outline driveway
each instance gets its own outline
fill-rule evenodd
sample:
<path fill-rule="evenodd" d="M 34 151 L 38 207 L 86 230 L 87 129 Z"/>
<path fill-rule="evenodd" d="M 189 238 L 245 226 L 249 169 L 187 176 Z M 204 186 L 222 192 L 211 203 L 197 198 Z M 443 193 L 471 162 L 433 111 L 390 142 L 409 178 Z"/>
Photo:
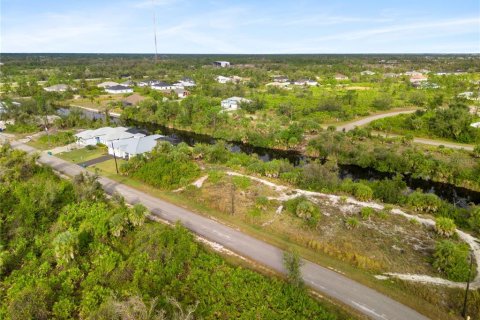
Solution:
<path fill-rule="evenodd" d="M 265 242 L 247 235 L 240 231 L 175 205 L 154 197 L 125 185 L 104 177 L 100 177 L 99 181 L 108 194 L 119 193 L 129 204 L 141 203 L 155 215 L 162 219 L 173 223 L 180 221 L 184 226 L 200 236 L 220 244 L 242 256 L 249 258 L 275 271 L 285 274 L 283 259 L 284 252 L 280 249 Z M 340 301 L 372 319 L 381 320 L 422 320 L 429 319 L 414 310 L 388 297 L 341 274 L 304 259 L 304 264 L 302 268 L 302 276 L 306 284 L 315 290 Z M 72 177 L 86 170 L 79 166 L 49 155 L 42 154 L 39 159 L 40 163 L 47 165 L 59 172 Z M 12 147 L 29 152 L 36 152 L 35 148 L 16 142 L 12 142 Z"/>
<path fill-rule="evenodd" d="M 78 163 L 78 165 L 85 168 L 89 166 L 97 164 L 114 158 L 113 156 L 108 154 L 94 159 L 89 160 L 84 162 Z"/>

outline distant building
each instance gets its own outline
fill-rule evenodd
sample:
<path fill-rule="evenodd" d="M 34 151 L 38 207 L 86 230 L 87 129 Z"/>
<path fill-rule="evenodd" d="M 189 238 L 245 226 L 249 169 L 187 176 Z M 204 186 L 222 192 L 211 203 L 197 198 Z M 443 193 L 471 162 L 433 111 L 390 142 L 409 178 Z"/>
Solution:
<path fill-rule="evenodd" d="M 133 86 L 134 86 L 134 82 L 132 80 L 129 80 L 122 82 L 121 85 L 130 87 Z"/>
<path fill-rule="evenodd" d="M 233 82 L 233 79 L 230 77 L 226 77 L 220 75 L 215 78 L 218 83 L 225 84 L 231 82 Z"/>
<path fill-rule="evenodd" d="M 45 87 L 44 90 L 48 92 L 64 92 L 70 89 L 75 90 L 68 85 L 64 84 L 56 84 L 58 85 L 53 85 L 49 87 Z"/>
<path fill-rule="evenodd" d="M 188 91 L 183 88 L 176 88 L 172 91 L 174 91 L 178 98 L 182 99 L 186 97 L 190 94 L 189 91 Z"/>
<path fill-rule="evenodd" d="M 270 82 L 272 83 L 267 83 L 266 86 L 270 86 L 286 89 L 290 89 L 290 83 L 288 82 Z"/>
<path fill-rule="evenodd" d="M 290 82 L 289 78 L 285 76 L 274 76 L 273 79 L 274 82 L 285 83 L 286 83 Z"/>
<path fill-rule="evenodd" d="M 114 86 L 118 86 L 119 84 L 119 83 L 111 81 L 105 81 L 107 82 L 103 82 L 99 84 L 97 84 L 97 87 L 101 88 L 105 88 Z"/>
<path fill-rule="evenodd" d="M 474 93 L 472 92 L 463 92 L 459 94 L 456 96 L 460 98 L 471 99 L 473 97 Z"/>
<path fill-rule="evenodd" d="M 384 76 L 384 78 L 395 78 L 399 77 L 399 74 L 395 73 L 385 73 Z"/>
<path fill-rule="evenodd" d="M 126 159 L 148 152 L 150 152 L 154 149 L 157 144 L 158 140 L 164 137 L 164 136 L 156 134 L 154 135 L 134 137 L 125 139 L 113 141 L 108 147 L 108 153 L 112 155 L 115 154 L 115 156 Z"/>
<path fill-rule="evenodd" d="M 153 85 L 160 83 L 160 81 L 156 80 L 148 80 L 144 81 L 141 81 L 136 84 L 140 87 L 151 87 Z"/>
<path fill-rule="evenodd" d="M 231 66 L 230 62 L 226 61 L 214 61 L 213 64 L 214 66 L 224 68 L 229 67 Z"/>
<path fill-rule="evenodd" d="M 299 79 L 294 82 L 295 85 L 300 86 L 317 86 L 318 84 L 318 82 L 313 80 L 307 79 Z"/>
<path fill-rule="evenodd" d="M 252 101 L 248 99 L 241 97 L 232 97 L 221 101 L 221 106 L 224 110 L 225 111 L 233 111 L 238 109 L 242 103 L 251 103 Z"/>
<path fill-rule="evenodd" d="M 165 82 L 161 81 L 156 83 L 155 83 L 151 85 L 151 88 L 157 90 L 164 91 L 170 91 L 176 88 L 173 84 L 169 84 Z"/>
<path fill-rule="evenodd" d="M 135 93 L 131 95 L 122 100 L 123 105 L 126 106 L 136 106 L 142 101 L 146 99 L 146 98 L 137 93 Z"/>
<path fill-rule="evenodd" d="M 368 70 L 364 70 L 366 71 L 363 71 L 359 74 L 364 75 L 365 75 L 369 76 L 377 74 L 375 72 Z"/>
<path fill-rule="evenodd" d="M 345 75 L 338 73 L 337 73 L 334 78 L 336 79 L 334 80 L 341 81 L 349 80 L 349 78 Z"/>
<path fill-rule="evenodd" d="M 413 84 L 421 82 L 428 81 L 428 77 L 420 73 L 415 73 L 417 74 L 411 75 L 410 80 L 411 83 Z"/>
<path fill-rule="evenodd" d="M 132 93 L 133 91 L 133 89 L 127 86 L 119 85 L 115 85 L 117 86 L 113 86 L 107 87 L 106 86 L 105 91 L 112 94 L 117 94 Z"/>

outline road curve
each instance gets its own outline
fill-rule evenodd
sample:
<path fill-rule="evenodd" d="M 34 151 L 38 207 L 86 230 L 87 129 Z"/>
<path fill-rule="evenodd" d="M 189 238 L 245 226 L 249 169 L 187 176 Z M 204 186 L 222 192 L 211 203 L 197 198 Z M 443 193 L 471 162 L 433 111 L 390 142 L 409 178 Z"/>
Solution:
<path fill-rule="evenodd" d="M 184 226 L 200 236 L 220 244 L 237 253 L 260 263 L 280 273 L 286 273 L 283 264 L 283 251 L 278 248 L 267 243 L 247 235 L 235 229 L 144 193 L 120 183 L 104 177 L 100 177 L 99 181 L 108 194 L 118 193 L 124 197 L 127 202 L 132 204 L 141 203 L 154 214 L 162 219 L 172 222 L 180 221 Z M 317 291 L 336 299 L 371 318 L 377 320 L 424 320 L 429 319 L 414 310 L 376 291 L 338 273 L 308 261 L 304 261 L 302 269 L 302 275 L 306 284 Z M 87 171 L 79 166 L 46 154 L 41 154 L 38 162 L 51 167 L 58 172 L 71 176 Z M 29 146 L 16 142 L 11 142 L 12 147 L 31 153 L 38 151 Z"/>
<path fill-rule="evenodd" d="M 340 125 L 336 126 L 336 130 L 339 131 L 349 131 L 354 129 L 357 127 L 363 126 L 373 121 L 384 118 L 395 116 L 402 114 L 410 114 L 418 111 L 415 109 L 412 110 L 406 110 L 394 111 L 386 113 L 369 116 L 366 117 L 355 121 Z M 331 124 L 334 125 L 335 127 L 335 124 Z"/>

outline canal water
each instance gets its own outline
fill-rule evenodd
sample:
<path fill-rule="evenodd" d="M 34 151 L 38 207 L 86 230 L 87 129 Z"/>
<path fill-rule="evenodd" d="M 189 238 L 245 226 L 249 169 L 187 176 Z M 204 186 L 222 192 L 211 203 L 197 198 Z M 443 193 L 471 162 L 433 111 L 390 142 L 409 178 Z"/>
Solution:
<path fill-rule="evenodd" d="M 411 190 L 421 189 L 424 192 L 436 194 L 440 198 L 453 204 L 459 207 L 467 207 L 470 203 L 480 204 L 480 192 L 475 191 L 450 184 L 415 178 L 408 176 L 402 178 Z M 183 142 L 191 146 L 197 143 L 213 144 L 218 140 L 210 136 L 194 133 L 182 130 L 175 129 L 152 123 L 141 123 L 134 121 L 128 121 L 126 125 L 145 130 L 151 133 L 157 133 L 165 136 L 164 140 L 177 144 Z M 296 167 L 313 159 L 298 152 L 289 150 L 282 150 L 259 147 L 254 146 L 240 142 L 228 142 L 231 152 L 251 154 L 256 154 L 263 161 L 270 161 L 274 159 L 286 159 Z M 389 178 L 393 178 L 395 174 L 381 172 L 371 168 L 364 168 L 354 165 L 339 165 L 339 177 L 342 179 L 350 178 L 354 181 L 363 180 L 367 180 L 371 181 Z M 105 114 L 82 109 L 78 109 L 82 111 L 87 118 L 95 120 L 105 120 Z M 57 114 L 66 115 L 71 111 L 67 108 L 59 108 Z M 121 120 L 118 117 L 110 116 L 111 123 L 117 124 L 121 124 Z"/>

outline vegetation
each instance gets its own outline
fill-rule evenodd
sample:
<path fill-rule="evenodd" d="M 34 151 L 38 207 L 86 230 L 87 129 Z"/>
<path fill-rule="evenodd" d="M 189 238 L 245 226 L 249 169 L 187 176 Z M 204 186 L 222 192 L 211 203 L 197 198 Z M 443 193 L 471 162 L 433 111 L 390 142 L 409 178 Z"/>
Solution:
<path fill-rule="evenodd" d="M 170 227 L 145 221 L 146 209 L 138 205 L 130 209 L 117 195 L 108 201 L 94 176 L 78 176 L 73 183 L 60 179 L 48 168 L 35 165 L 35 159 L 4 145 L 0 150 L 0 208 L 1 228 L 0 277 L 1 281 L 0 300 L 0 318 L 5 319 L 116 319 L 164 319 L 258 318 L 337 319 L 335 315 L 313 299 L 302 289 L 227 263 L 217 255 L 209 252 L 193 240 L 193 236 L 180 225 Z"/>
<path fill-rule="evenodd" d="M 467 281 L 469 270 L 469 263 L 468 259 L 469 255 L 469 247 L 465 244 L 457 244 L 448 240 L 443 240 L 438 242 L 435 248 L 433 266 L 443 273 L 447 278 L 453 281 Z"/>

